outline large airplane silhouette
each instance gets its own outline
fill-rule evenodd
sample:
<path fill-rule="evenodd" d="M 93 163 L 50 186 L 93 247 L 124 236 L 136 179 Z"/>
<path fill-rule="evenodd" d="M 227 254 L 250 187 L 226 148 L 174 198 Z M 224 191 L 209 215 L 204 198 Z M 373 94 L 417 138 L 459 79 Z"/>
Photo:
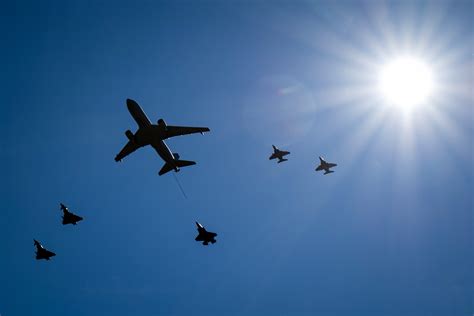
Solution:
<path fill-rule="evenodd" d="M 196 127 L 174 126 L 167 125 L 163 119 L 159 119 L 157 124 L 152 124 L 137 102 L 128 98 L 126 102 L 128 110 L 138 125 L 138 129 L 135 134 L 128 130 L 125 133 L 129 141 L 115 158 L 115 161 L 120 161 L 125 157 L 140 148 L 149 145 L 153 147 L 161 158 L 166 162 L 159 172 L 160 176 L 172 170 L 179 171 L 179 168 L 196 164 L 194 161 L 181 160 L 177 153 L 172 152 L 163 140 L 173 137 L 188 134 L 210 132 L 209 128 L 205 127 Z"/>

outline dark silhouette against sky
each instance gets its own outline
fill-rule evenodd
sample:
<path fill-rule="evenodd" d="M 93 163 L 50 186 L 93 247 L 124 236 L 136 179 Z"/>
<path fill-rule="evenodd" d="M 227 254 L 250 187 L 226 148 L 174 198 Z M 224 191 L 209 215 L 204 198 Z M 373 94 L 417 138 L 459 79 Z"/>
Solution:
<path fill-rule="evenodd" d="M 469 1 L 436 2 L 190 1 L 12 1 L 1 4 L 2 64 L 1 79 L 0 220 L 0 315 L 5 316 L 40 315 L 132 315 L 257 316 L 261 315 L 462 316 L 473 314 L 473 113 L 472 76 L 473 4 Z M 126 107 L 126 99 L 138 101 L 154 124 L 160 117 L 173 125 L 210 127 L 210 134 L 171 138 L 166 143 L 184 159 L 196 160 L 196 165 L 157 176 L 164 163 L 150 146 L 138 150 L 118 164 L 113 159 L 128 140 L 125 131 L 136 127 Z M 414 107 L 395 106 L 378 94 L 377 72 L 400 55 L 414 56 L 429 65 L 436 82 L 429 99 Z M 196 241 L 196 221 L 219 234 L 217 243 L 205 247 Z M 85 219 L 74 225 L 61 225 L 60 201 Z M 272 143 L 291 153 L 291 159 L 280 165 L 268 160 Z M 33 237 L 57 254 L 50 260 L 35 260 Z M 318 155 L 338 164 L 334 173 L 325 176 L 314 170 L 319 164 Z"/>

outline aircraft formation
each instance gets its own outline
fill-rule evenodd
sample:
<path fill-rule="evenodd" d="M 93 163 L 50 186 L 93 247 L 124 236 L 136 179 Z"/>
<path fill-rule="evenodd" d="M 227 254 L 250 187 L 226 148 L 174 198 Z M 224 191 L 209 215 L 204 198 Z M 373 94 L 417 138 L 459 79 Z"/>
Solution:
<path fill-rule="evenodd" d="M 210 132 L 210 129 L 206 127 L 199 127 L 177 126 L 167 125 L 163 119 L 159 119 L 155 125 L 151 122 L 137 102 L 131 99 L 127 99 L 126 104 L 129 111 L 138 126 L 138 130 L 134 133 L 130 130 L 126 130 L 125 134 L 128 141 L 115 158 L 116 163 L 120 161 L 138 149 L 149 145 L 153 147 L 164 163 L 160 171 L 158 172 L 159 176 L 163 175 L 171 171 L 179 172 L 180 168 L 188 166 L 195 165 L 196 161 L 182 160 L 178 153 L 173 153 L 164 141 L 170 138 L 190 134 Z M 194 240 L 200 242 L 205 246 L 216 243 L 217 234 L 213 232 L 207 231 L 203 225 L 196 221 L 198 234 Z M 62 220 L 62 224 L 66 225 L 70 224 L 75 225 L 84 218 L 71 212 L 66 205 L 60 202 L 60 208 L 63 212 Z M 57 256 L 54 252 L 48 250 L 38 241 L 34 238 L 34 245 L 36 248 L 36 259 L 49 261 L 51 257 Z M 278 149 L 275 145 L 272 145 L 273 151 L 268 160 L 278 159 L 277 163 L 288 161 L 285 157 L 291 152 Z M 327 162 L 324 158 L 319 157 L 320 162 L 315 171 L 324 171 L 324 175 L 335 172 L 331 168 L 336 167 L 338 164 Z"/>

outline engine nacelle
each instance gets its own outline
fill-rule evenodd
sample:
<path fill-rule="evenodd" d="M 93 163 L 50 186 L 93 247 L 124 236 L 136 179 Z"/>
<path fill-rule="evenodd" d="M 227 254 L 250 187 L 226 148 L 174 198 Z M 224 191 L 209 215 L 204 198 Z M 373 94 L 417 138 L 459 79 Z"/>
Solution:
<path fill-rule="evenodd" d="M 125 133 L 126 137 L 131 141 L 133 142 L 135 141 L 134 134 L 129 130 L 128 129 Z"/>
<path fill-rule="evenodd" d="M 159 119 L 157 123 L 158 123 L 158 125 L 164 129 L 165 131 L 166 129 L 167 125 L 165 121 L 163 119 Z"/>

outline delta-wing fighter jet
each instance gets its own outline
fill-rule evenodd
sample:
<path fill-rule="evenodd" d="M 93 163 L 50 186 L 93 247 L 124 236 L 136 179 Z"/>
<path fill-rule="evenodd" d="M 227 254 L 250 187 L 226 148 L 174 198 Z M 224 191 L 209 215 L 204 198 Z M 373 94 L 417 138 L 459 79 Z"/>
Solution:
<path fill-rule="evenodd" d="M 71 224 L 76 225 L 77 223 L 78 222 L 83 220 L 84 219 L 80 216 L 76 215 L 69 211 L 68 207 L 61 203 L 60 204 L 60 208 L 63 212 L 64 213 L 62 217 L 62 224 L 64 225 Z"/>
<path fill-rule="evenodd" d="M 194 239 L 197 241 L 202 241 L 204 246 L 205 245 L 207 246 L 210 241 L 213 245 L 216 241 L 215 238 L 217 235 L 217 234 L 212 232 L 208 232 L 200 223 L 196 222 L 198 232 L 199 232 L 198 236 Z"/>
<path fill-rule="evenodd" d="M 152 124 L 139 105 L 134 100 L 128 99 L 126 101 L 127 107 L 130 113 L 135 120 L 138 126 L 138 130 L 133 134 L 129 129 L 125 133 L 129 141 L 115 158 L 115 161 L 120 161 L 125 157 L 140 148 L 149 145 L 153 147 L 161 158 L 165 161 L 165 164 L 159 172 L 160 176 L 172 170 L 179 172 L 179 168 L 196 164 L 196 162 L 192 161 L 180 160 L 178 153 L 172 153 L 164 141 L 169 138 L 182 135 L 209 132 L 209 128 L 205 127 L 196 127 L 174 126 L 167 125 L 163 119 L 159 119 L 157 124 Z"/>
<path fill-rule="evenodd" d="M 331 173 L 335 172 L 329 169 L 338 165 L 334 163 L 329 163 L 325 161 L 322 157 L 319 157 L 320 163 L 320 165 L 314 170 L 318 171 L 325 170 L 324 175 Z"/>
<path fill-rule="evenodd" d="M 277 164 L 278 163 L 279 163 L 289 160 L 284 158 L 283 157 L 289 154 L 291 153 L 288 151 L 284 151 L 279 149 L 274 145 L 272 145 L 274 151 L 272 155 L 269 157 L 269 161 L 270 160 L 278 158 Z"/>
<path fill-rule="evenodd" d="M 36 259 L 39 260 L 44 259 L 49 261 L 51 257 L 56 256 L 56 254 L 44 248 L 41 244 L 41 243 L 34 239 L 34 244 L 36 247 Z"/>

